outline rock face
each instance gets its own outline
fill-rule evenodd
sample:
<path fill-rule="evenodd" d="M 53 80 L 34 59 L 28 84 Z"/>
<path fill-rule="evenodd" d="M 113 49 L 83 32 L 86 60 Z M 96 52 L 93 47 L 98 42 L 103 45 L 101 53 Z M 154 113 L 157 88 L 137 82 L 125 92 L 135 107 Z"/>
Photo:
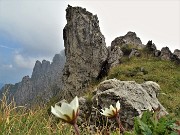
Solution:
<path fill-rule="evenodd" d="M 121 48 L 129 44 L 130 44 L 139 48 L 142 48 L 143 46 L 141 41 L 139 37 L 138 38 L 135 32 L 133 32 L 129 31 L 125 36 L 121 36 L 116 38 L 112 41 L 111 45 L 112 49 L 114 46 L 120 46 Z"/>
<path fill-rule="evenodd" d="M 28 106 L 35 103 L 39 104 L 42 103 L 42 104 L 48 102 L 52 97 L 56 95 L 61 88 L 62 86 L 62 72 L 64 65 L 65 61 L 65 57 L 64 56 L 60 54 L 56 54 L 53 59 L 52 63 L 48 62 L 50 61 L 43 60 L 42 63 L 40 61 L 36 61 L 31 78 L 28 76 L 23 77 L 22 81 L 13 85 L 7 85 L 4 87 L 2 92 L 8 90 L 9 92 L 7 96 L 8 96 L 9 101 L 13 99 L 11 98 L 14 97 L 14 99 L 17 105 L 26 105 Z"/>
<path fill-rule="evenodd" d="M 68 7 L 66 10 L 66 15 L 67 23 L 63 31 L 63 36 L 65 49 L 66 61 L 64 69 L 63 78 L 63 85 L 64 83 L 63 89 L 64 97 L 68 97 L 71 98 L 84 92 L 89 84 L 91 82 L 96 79 L 104 73 L 101 73 L 105 70 L 106 62 L 108 54 L 107 47 L 106 49 L 105 39 L 100 30 L 99 23 L 97 16 L 87 11 L 83 8 L 79 7 L 72 7 L 68 5 Z"/>
<path fill-rule="evenodd" d="M 120 47 L 118 46 L 114 46 L 114 47 L 111 51 L 111 47 L 108 48 L 109 56 L 108 57 L 108 61 L 107 59 L 109 67 L 110 68 L 111 68 L 119 64 L 120 62 L 120 60 L 123 56 L 123 52 L 122 52 Z"/>
<path fill-rule="evenodd" d="M 163 60 L 171 60 L 172 56 L 172 54 L 168 47 L 164 47 L 161 49 L 161 53 L 160 58 Z"/>
<path fill-rule="evenodd" d="M 175 49 L 173 54 L 176 55 L 180 60 L 180 50 L 176 49 Z"/>
<path fill-rule="evenodd" d="M 157 51 L 156 45 L 152 42 L 152 40 L 148 41 L 148 43 L 146 44 L 145 49 L 146 49 L 146 52 L 152 55 L 152 56 L 155 56 L 159 54 L 156 54 Z M 159 55 L 160 55 L 160 54 Z"/>
<path fill-rule="evenodd" d="M 95 95 L 92 98 L 91 104 L 89 100 L 85 100 L 85 98 L 80 98 L 80 102 L 81 116 L 83 119 L 85 118 L 90 120 L 90 125 L 94 125 L 93 121 L 97 120 L 96 123 L 97 124 L 99 120 L 103 120 L 101 114 L 96 110 L 100 110 L 110 106 L 111 104 L 114 105 L 119 99 L 121 106 L 120 117 L 121 121 L 125 128 L 131 129 L 133 126 L 133 118 L 136 116 L 141 116 L 142 112 L 146 110 L 156 110 L 159 106 L 160 108 L 159 116 L 162 116 L 168 113 L 166 111 L 165 109 L 160 103 L 157 98 L 158 90 L 159 92 L 160 88 L 158 84 L 154 82 L 150 81 L 144 82 L 146 83 L 139 84 L 133 81 L 120 81 L 116 79 L 109 79 L 111 80 L 106 80 L 99 84 L 99 85 L 95 91 Z"/>

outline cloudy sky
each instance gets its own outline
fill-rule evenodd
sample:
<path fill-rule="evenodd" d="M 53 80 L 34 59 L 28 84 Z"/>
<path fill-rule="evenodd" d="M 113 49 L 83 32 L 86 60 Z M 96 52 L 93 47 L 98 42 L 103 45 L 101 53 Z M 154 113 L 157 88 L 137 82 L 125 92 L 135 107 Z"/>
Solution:
<path fill-rule="evenodd" d="M 62 30 L 66 23 L 65 16 L 65 10 L 68 4 L 75 6 L 80 6 L 85 8 L 94 14 L 97 14 L 100 22 L 100 28 L 106 39 L 106 44 L 109 46 L 112 40 L 116 37 L 124 35 L 129 31 L 134 31 L 141 39 L 144 45 L 149 40 L 153 40 L 159 50 L 167 45 L 173 52 L 175 48 L 180 49 L 180 0 L 88 0 L 75 1 L 71 0 L 6 0 L 0 0 L 0 82 L 7 83 L 15 83 L 21 81 L 22 77 L 26 75 L 31 75 L 35 61 L 44 59 L 52 61 L 51 60 L 54 55 L 64 48 L 63 45 Z"/>

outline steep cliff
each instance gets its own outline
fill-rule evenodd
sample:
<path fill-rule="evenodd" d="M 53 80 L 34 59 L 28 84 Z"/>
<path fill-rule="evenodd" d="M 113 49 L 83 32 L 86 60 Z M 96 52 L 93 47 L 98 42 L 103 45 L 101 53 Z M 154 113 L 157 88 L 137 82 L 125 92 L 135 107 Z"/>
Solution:
<path fill-rule="evenodd" d="M 85 91 L 87 87 L 92 81 L 98 79 L 101 75 L 101 71 L 105 69 L 103 68 L 107 58 L 108 54 L 107 47 L 106 49 L 105 39 L 103 35 L 100 30 L 99 23 L 97 16 L 87 11 L 83 8 L 79 7 L 73 7 L 69 6 L 66 10 L 66 15 L 67 23 L 63 31 L 63 36 L 65 49 L 66 61 L 63 76 L 63 91 L 64 97 L 68 97 L 70 98 L 85 92 Z"/>
<path fill-rule="evenodd" d="M 28 106 L 32 104 L 36 104 L 38 101 L 39 103 L 38 104 L 45 103 L 49 101 L 52 97 L 56 95 L 59 90 L 61 89 L 62 85 L 62 71 L 64 66 L 65 60 L 64 54 L 56 54 L 53 59 L 52 63 L 48 62 L 50 61 L 43 60 L 42 63 L 40 61 L 36 61 L 36 63 L 33 70 L 31 78 L 28 76 L 23 77 L 22 81 L 13 85 L 8 84 L 3 88 L 2 92 L 6 92 L 4 91 L 8 90 L 7 97 L 8 101 L 12 100 L 13 96 L 17 105 L 26 105 Z"/>

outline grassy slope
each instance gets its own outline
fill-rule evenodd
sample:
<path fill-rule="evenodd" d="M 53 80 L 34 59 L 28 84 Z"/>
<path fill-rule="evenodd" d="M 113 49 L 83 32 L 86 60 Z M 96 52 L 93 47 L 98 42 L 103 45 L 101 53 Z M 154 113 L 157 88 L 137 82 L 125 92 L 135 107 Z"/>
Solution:
<path fill-rule="evenodd" d="M 168 111 L 168 112 L 172 113 L 178 118 L 180 118 L 180 65 L 177 65 L 172 62 L 168 61 L 164 61 L 154 58 L 134 58 L 130 60 L 127 60 L 120 65 L 111 69 L 108 78 L 116 78 L 120 80 L 134 80 L 140 83 L 142 83 L 145 81 L 152 81 L 156 82 L 160 85 L 161 89 L 160 93 L 158 98 L 162 104 Z"/>

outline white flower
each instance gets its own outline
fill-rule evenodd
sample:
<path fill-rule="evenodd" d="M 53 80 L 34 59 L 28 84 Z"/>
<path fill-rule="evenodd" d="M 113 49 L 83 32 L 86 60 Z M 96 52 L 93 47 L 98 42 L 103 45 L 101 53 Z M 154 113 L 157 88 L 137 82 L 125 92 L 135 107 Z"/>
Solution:
<path fill-rule="evenodd" d="M 120 105 L 119 101 L 117 101 L 116 106 L 117 107 L 113 107 L 111 104 L 109 109 L 107 108 L 104 109 L 106 110 L 100 109 L 103 111 L 99 113 L 101 113 L 101 114 L 110 118 L 115 117 L 117 116 L 120 110 Z"/>
<path fill-rule="evenodd" d="M 67 122 L 71 124 L 74 124 L 76 121 L 78 114 L 79 106 L 78 97 L 76 96 L 70 103 L 70 104 L 63 102 L 61 106 L 61 107 L 55 104 L 55 107 L 51 106 L 51 111 L 54 115 Z"/>

